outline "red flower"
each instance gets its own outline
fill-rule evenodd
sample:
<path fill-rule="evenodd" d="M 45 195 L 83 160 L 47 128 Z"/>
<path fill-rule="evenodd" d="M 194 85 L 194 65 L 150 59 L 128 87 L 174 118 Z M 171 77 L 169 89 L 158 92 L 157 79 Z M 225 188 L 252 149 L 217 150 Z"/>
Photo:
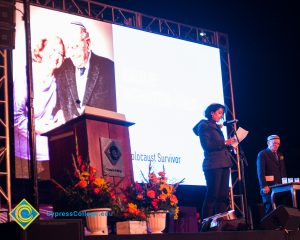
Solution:
<path fill-rule="evenodd" d="M 82 162 L 82 158 L 81 155 L 78 155 L 77 157 L 77 161 L 79 165 L 81 165 L 83 161 Z"/>
<path fill-rule="evenodd" d="M 148 197 L 153 199 L 154 197 L 155 199 L 155 191 L 151 190 L 149 190 L 148 189 L 147 194 Z"/>
<path fill-rule="evenodd" d="M 92 174 L 90 174 L 89 177 L 89 181 L 91 181 L 91 182 L 95 180 L 95 176 Z"/>
<path fill-rule="evenodd" d="M 94 194 L 98 195 L 100 193 L 101 189 L 99 188 L 94 188 L 93 191 Z"/>
<path fill-rule="evenodd" d="M 110 196 L 112 199 L 116 199 L 116 195 L 114 191 L 112 191 L 110 192 Z"/>
<path fill-rule="evenodd" d="M 157 211 L 158 207 L 158 204 L 159 200 L 157 199 L 153 199 L 151 203 L 155 210 L 156 209 Z"/>
<path fill-rule="evenodd" d="M 139 183 L 137 182 L 135 182 L 135 187 L 138 192 L 142 192 L 143 190 Z"/>
<path fill-rule="evenodd" d="M 151 165 L 149 168 L 148 179 L 146 179 L 144 174 L 142 173 L 145 182 L 141 184 L 136 182 L 132 184 L 127 188 L 123 192 L 126 198 L 123 202 L 127 205 L 129 203 L 136 205 L 135 209 L 130 209 L 130 210 L 126 207 L 124 211 L 130 213 L 127 218 L 130 220 L 135 219 L 139 219 L 138 215 L 139 216 L 146 216 L 150 212 L 160 210 L 168 211 L 169 213 L 174 215 L 175 220 L 178 216 L 178 198 L 174 195 L 177 187 L 183 180 L 174 184 L 168 184 L 166 174 L 164 170 L 157 173 L 157 175 L 151 171 Z"/>
<path fill-rule="evenodd" d="M 150 173 L 149 176 L 150 183 L 151 182 L 156 183 L 160 182 L 159 181 L 157 177 L 154 173 Z"/>
<path fill-rule="evenodd" d="M 96 168 L 92 166 L 90 166 L 89 169 L 91 175 L 95 175 L 96 173 Z"/>
<path fill-rule="evenodd" d="M 74 186 L 77 187 L 82 188 L 86 188 L 88 184 L 86 181 L 80 180 L 82 181 L 80 181 Z"/>

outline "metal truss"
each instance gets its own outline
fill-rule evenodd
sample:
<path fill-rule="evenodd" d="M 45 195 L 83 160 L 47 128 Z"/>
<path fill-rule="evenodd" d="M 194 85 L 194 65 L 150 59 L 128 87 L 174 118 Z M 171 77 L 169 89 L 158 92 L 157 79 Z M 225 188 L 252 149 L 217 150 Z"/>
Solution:
<path fill-rule="evenodd" d="M 10 144 L 9 123 L 8 100 L 8 90 L 7 57 L 7 50 L 0 50 L 0 214 L 7 213 L 7 218 L 10 222 L 10 217 L 8 213 L 11 211 L 11 186 L 10 165 Z M 6 204 L 5 206 L 2 206 L 2 199 L 4 199 Z M 0 220 L 1 223 L 1 217 Z"/>
<path fill-rule="evenodd" d="M 174 22 L 169 20 L 146 15 L 141 13 L 116 7 L 90 0 L 30 0 L 30 4 L 35 6 L 42 7 L 67 13 L 128 27 L 184 40 L 215 47 L 220 49 L 223 82 L 225 103 L 230 111 L 229 113 L 234 119 L 236 115 L 235 111 L 230 62 L 228 38 L 226 34 L 197 27 Z M 241 162 L 239 154 L 237 154 L 233 164 L 231 173 L 232 183 L 232 187 L 230 192 L 231 208 L 237 210 L 243 217 L 247 217 L 245 191 L 241 191 L 241 186 L 245 186 L 243 170 L 243 161 L 241 167 Z M 5 140 L 5 145 L 2 146 L 2 141 L 0 147 L 0 165 L 6 165 L 6 172 L 1 172 L 0 175 L 5 175 L 7 180 L 10 180 L 9 162 L 8 131 L 0 131 L 6 134 L 0 137 L 0 141 Z M 6 68 L 2 63 L 6 62 L 5 49 L 1 54 L 1 63 L 0 88 L 5 87 L 7 82 L 7 74 L 4 73 Z M 5 190 L 0 189 L 0 193 L 7 201 L 10 207 L 11 202 L 10 195 L 10 185 L 7 185 Z M 7 116 L 7 99 L 1 101 L 1 106 L 5 105 L 6 110 L 0 112 L 1 115 Z M 1 126 L 7 129 L 8 123 L 8 119 L 0 120 Z"/>
<path fill-rule="evenodd" d="M 31 0 L 30 4 L 51 9 L 53 9 L 68 13 L 82 16 L 97 20 L 134 28 L 150 32 L 194 42 L 217 47 L 222 49 L 228 45 L 222 43 L 222 39 L 226 40 L 226 36 L 214 31 L 209 30 L 175 22 L 168 20 L 151 16 L 145 15 L 141 13 L 116 7 L 90 0 Z"/>
<path fill-rule="evenodd" d="M 247 224 L 250 224 L 251 221 L 249 216 L 245 183 L 244 168 L 246 164 L 247 166 L 247 161 L 243 152 L 239 144 L 236 150 L 232 154 L 232 162 L 233 164 L 231 170 L 231 178 L 230 201 L 231 209 L 235 209 L 238 214 L 243 218 L 245 218 Z M 222 72 L 223 86 L 225 102 L 229 111 L 226 116 L 233 119 L 236 119 L 236 114 L 235 110 L 234 97 L 233 93 L 234 93 L 232 81 L 231 69 L 230 60 L 230 56 L 228 51 L 229 47 L 228 38 L 222 34 L 217 38 L 222 41 L 222 44 L 226 46 L 220 49 Z M 237 130 L 234 124 L 232 131 L 230 134 Z"/>

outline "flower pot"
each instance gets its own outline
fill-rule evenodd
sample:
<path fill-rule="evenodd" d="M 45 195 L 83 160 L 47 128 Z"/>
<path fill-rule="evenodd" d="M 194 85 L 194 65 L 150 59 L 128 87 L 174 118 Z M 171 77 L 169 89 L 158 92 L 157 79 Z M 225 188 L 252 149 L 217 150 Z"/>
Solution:
<path fill-rule="evenodd" d="M 95 209 L 91 209 L 83 210 L 86 221 L 86 228 L 85 235 L 108 235 L 107 217 L 109 213 L 112 210 L 109 208 L 93 208 Z"/>
<path fill-rule="evenodd" d="M 147 228 L 150 233 L 155 234 L 161 234 L 164 229 L 165 229 L 166 225 L 166 217 L 167 211 L 155 211 L 157 212 L 152 212 L 148 214 L 147 219 Z"/>
<path fill-rule="evenodd" d="M 146 221 L 125 221 L 123 222 L 117 222 L 116 225 L 116 231 L 117 235 L 126 234 L 147 234 L 147 226 Z"/>

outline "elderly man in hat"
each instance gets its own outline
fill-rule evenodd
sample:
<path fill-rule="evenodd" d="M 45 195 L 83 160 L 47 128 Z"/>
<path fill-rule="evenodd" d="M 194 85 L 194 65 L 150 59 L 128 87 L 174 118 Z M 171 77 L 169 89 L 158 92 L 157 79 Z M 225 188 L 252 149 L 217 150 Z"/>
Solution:
<path fill-rule="evenodd" d="M 71 22 L 67 36 L 65 40 L 67 49 L 68 59 L 67 57 L 56 75 L 58 102 L 57 107 L 62 109 L 65 121 L 68 121 L 73 118 L 82 114 L 84 110 L 85 106 L 100 108 L 112 111 L 116 111 L 116 98 L 115 85 L 114 62 L 107 58 L 95 54 L 90 48 L 91 41 L 89 33 L 83 24 L 79 22 Z"/>
<path fill-rule="evenodd" d="M 260 186 L 260 191 L 262 198 L 266 214 L 272 211 L 271 198 L 271 190 L 269 186 L 276 184 L 281 184 L 282 180 L 281 179 L 286 176 L 286 171 L 285 167 L 284 158 L 282 154 L 278 150 L 280 143 L 280 137 L 277 135 L 270 135 L 267 139 L 267 143 L 268 147 L 258 153 L 257 160 L 257 173 Z"/>

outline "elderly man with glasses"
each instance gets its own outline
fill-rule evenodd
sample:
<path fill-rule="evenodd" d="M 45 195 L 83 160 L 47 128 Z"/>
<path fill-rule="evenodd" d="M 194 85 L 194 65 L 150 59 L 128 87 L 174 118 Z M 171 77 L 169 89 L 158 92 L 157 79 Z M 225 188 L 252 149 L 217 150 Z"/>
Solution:
<path fill-rule="evenodd" d="M 272 211 L 271 198 L 271 190 L 269 186 L 276 184 L 282 184 L 282 178 L 286 176 L 286 170 L 285 166 L 284 157 L 278 150 L 280 143 L 280 137 L 277 135 L 270 135 L 267 139 L 267 148 L 259 152 L 257 158 L 257 172 L 260 188 L 260 192 L 263 202 L 266 215 L 267 214 Z"/>
<path fill-rule="evenodd" d="M 79 22 L 71 22 L 68 37 L 66 40 L 67 54 L 67 58 L 64 62 L 60 70 L 56 76 L 57 80 L 58 108 L 62 109 L 65 121 L 70 120 L 83 113 L 85 106 L 100 108 L 112 111 L 116 111 L 115 75 L 114 72 L 114 62 L 107 58 L 97 55 L 91 51 L 90 46 L 91 41 L 89 33 L 83 24 Z"/>

